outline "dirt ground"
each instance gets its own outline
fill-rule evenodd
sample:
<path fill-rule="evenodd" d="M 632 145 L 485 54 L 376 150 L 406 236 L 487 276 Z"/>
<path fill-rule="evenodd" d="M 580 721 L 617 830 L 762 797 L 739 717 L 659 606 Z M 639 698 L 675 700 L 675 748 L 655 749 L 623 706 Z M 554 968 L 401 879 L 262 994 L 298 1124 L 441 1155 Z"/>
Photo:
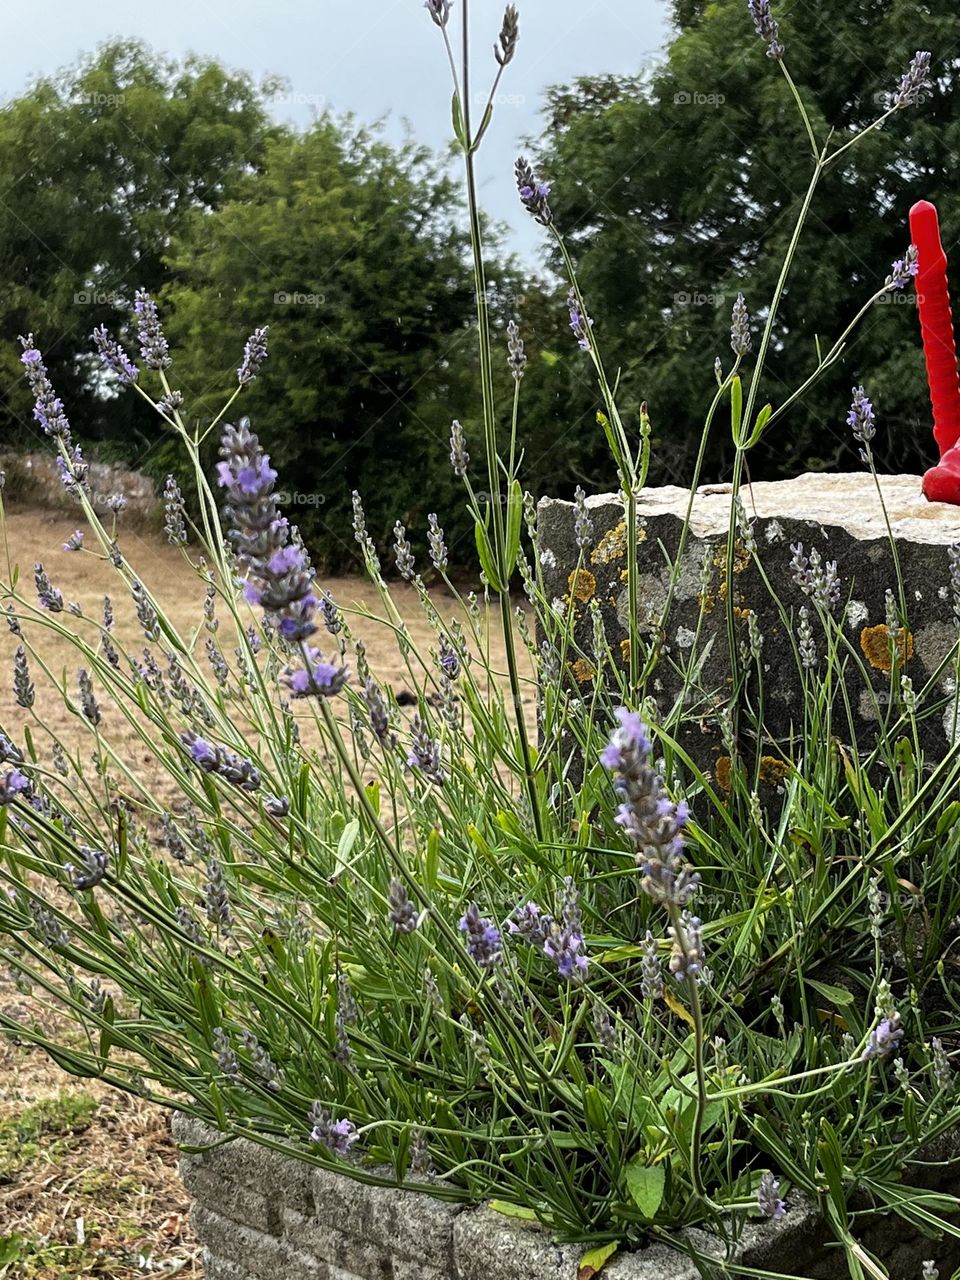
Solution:
<path fill-rule="evenodd" d="M 187 1220 L 188 1203 L 179 1182 L 166 1113 L 143 1100 L 120 1094 L 93 1081 L 74 1081 L 42 1053 L 0 1037 L 0 1280 L 79 1280 L 80 1276 L 116 1279 L 147 1275 L 201 1276 L 198 1251 Z M 87 552 L 64 553 L 62 545 L 74 528 L 64 514 L 40 510 L 8 511 L 5 526 L 10 557 L 18 565 L 28 594 L 34 562 L 42 562 L 55 585 L 88 616 L 98 618 L 104 593 L 115 595 L 117 637 L 136 652 L 143 645 L 131 602 L 120 600 L 114 569 Z M 119 531 L 124 554 L 168 610 L 182 635 L 202 622 L 203 584 L 177 551 L 155 537 Z M 363 638 L 372 670 L 382 682 L 401 690 L 410 684 L 392 632 L 381 623 L 351 617 L 353 634 Z M 63 739 L 75 742 L 82 727 L 37 670 L 37 717 L 29 717 L 39 750 L 48 754 L 40 722 Z M 11 665 L 15 639 L 0 623 L 0 728 L 16 740 L 23 729 L 24 714 L 12 698 Z M 322 583 L 345 610 L 357 605 L 381 616 L 381 604 L 372 585 L 361 579 L 334 579 Z M 401 584 L 393 594 L 414 643 L 427 649 L 436 642 L 413 589 Z M 41 648 L 50 673 L 75 691 L 76 661 L 67 643 L 52 636 Z M 42 1012 L 0 972 L 0 1003 L 51 1023 L 53 1015 Z M 122 725 L 110 735 L 128 759 L 150 762 L 132 730 Z M 433 592 L 434 603 L 443 616 L 456 614 L 459 606 L 443 588 Z M 0 544 L 0 581 L 7 581 L 6 550 Z M 502 669 L 502 648 L 490 644 L 494 667 Z M 58 615 L 70 625 L 80 625 L 66 613 Z"/>

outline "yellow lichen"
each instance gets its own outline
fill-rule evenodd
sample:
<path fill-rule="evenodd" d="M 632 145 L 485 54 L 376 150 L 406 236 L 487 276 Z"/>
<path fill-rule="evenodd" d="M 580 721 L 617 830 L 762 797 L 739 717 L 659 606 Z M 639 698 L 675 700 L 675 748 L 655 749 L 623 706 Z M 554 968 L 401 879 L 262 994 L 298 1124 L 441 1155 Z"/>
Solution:
<path fill-rule="evenodd" d="M 587 659 L 581 658 L 569 665 L 570 671 L 579 684 L 589 683 L 597 673 L 594 667 Z"/>
<path fill-rule="evenodd" d="M 629 664 L 630 659 L 631 645 L 629 637 L 620 641 L 621 660 L 625 665 Z"/>
<path fill-rule="evenodd" d="M 891 672 L 895 655 L 900 665 L 910 660 L 914 652 L 913 634 L 904 629 L 899 629 L 894 640 L 888 627 L 884 623 L 862 629 L 860 637 L 860 646 L 867 660 L 876 670 Z"/>
<path fill-rule="evenodd" d="M 732 780 L 732 761 L 730 756 L 722 756 L 717 759 L 714 768 L 714 776 L 718 786 L 725 792 L 729 794 L 731 790 Z"/>
<path fill-rule="evenodd" d="M 780 782 L 790 774 L 790 763 L 778 758 L 768 755 L 763 755 L 760 760 L 759 775 L 760 782 L 775 784 Z"/>
<path fill-rule="evenodd" d="M 596 592 L 596 577 L 588 570 L 581 568 L 575 570 L 569 575 L 568 582 L 569 593 L 568 600 L 575 599 L 585 603 L 592 599 Z"/>
<path fill-rule="evenodd" d="M 621 520 L 620 523 L 606 532 L 601 538 L 591 556 L 591 563 L 595 565 L 605 565 L 625 555 L 627 547 L 626 522 Z M 640 531 L 645 537 L 645 531 Z"/>

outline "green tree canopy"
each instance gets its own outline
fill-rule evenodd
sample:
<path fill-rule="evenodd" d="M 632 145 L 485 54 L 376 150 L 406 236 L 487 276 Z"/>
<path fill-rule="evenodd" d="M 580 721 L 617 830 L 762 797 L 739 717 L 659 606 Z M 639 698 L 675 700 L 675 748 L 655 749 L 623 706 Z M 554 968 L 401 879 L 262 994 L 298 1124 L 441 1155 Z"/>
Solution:
<path fill-rule="evenodd" d="M 770 299 L 810 174 L 810 148 L 785 80 L 756 37 L 745 0 L 718 0 L 706 5 L 677 0 L 674 12 L 680 27 L 661 66 L 650 77 L 585 79 L 550 92 L 541 168 L 553 181 L 552 205 L 574 251 L 595 330 L 612 367 L 622 369 L 622 393 L 628 407 L 648 399 L 658 445 L 654 479 L 686 480 L 712 389 L 714 358 L 727 360 L 730 308 L 739 289 L 756 312 Z M 960 107 L 956 95 L 960 17 L 953 0 L 838 0 L 829 6 L 775 4 L 787 61 L 821 142 L 833 126 L 842 137 L 881 115 L 916 49 L 933 50 L 937 90 L 851 151 L 821 182 L 776 326 L 764 395 L 776 405 L 813 370 L 817 341 L 829 343 L 884 278 L 909 241 L 907 210 L 921 196 L 937 201 L 948 247 L 960 238 L 960 207 L 955 168 L 960 145 Z M 844 423 L 852 383 L 864 382 L 878 404 L 881 428 L 874 446 L 883 467 L 920 470 L 934 453 L 915 311 L 909 304 L 874 307 L 840 361 L 791 413 L 751 465 L 755 475 L 856 464 Z M 709 462 L 714 475 L 723 471 L 724 441 L 718 433 Z M 954 253 L 954 273 L 960 290 L 960 254 Z"/>
<path fill-rule="evenodd" d="M 182 64 L 157 56 L 137 42 L 109 43 L 74 69 L 44 80 L 0 110 L 0 363 L 4 395 L 0 405 L 0 428 L 5 438 L 33 435 L 29 397 L 17 373 L 18 333 L 36 331 L 58 390 L 77 415 L 83 437 L 151 440 L 156 424 L 133 398 L 108 403 L 81 394 L 97 376 L 90 354 L 92 329 L 102 323 L 115 327 L 139 286 L 157 293 L 171 276 L 165 258 L 173 236 L 192 211 L 214 211 L 237 193 L 240 182 L 261 167 L 267 142 L 280 132 L 267 113 L 266 102 L 275 85 L 255 85 L 249 76 L 228 72 L 215 61 L 193 57 Z"/>

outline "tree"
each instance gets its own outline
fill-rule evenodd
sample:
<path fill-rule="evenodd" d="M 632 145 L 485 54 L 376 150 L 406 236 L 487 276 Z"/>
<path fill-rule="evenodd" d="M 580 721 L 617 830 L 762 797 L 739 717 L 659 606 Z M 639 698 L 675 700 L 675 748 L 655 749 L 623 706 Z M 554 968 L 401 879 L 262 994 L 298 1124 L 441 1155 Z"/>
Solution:
<path fill-rule="evenodd" d="M 35 330 L 57 388 L 78 419 L 82 437 L 120 440 L 133 458 L 156 438 L 157 421 L 133 396 L 116 403 L 85 394 L 100 383 L 91 354 L 91 331 L 101 323 L 115 328 L 139 286 L 157 293 L 171 277 L 165 259 L 173 235 L 192 211 L 213 211 L 235 195 L 242 180 L 261 166 L 267 142 L 281 131 L 270 121 L 265 105 L 274 85 L 256 86 L 247 75 L 229 73 L 215 61 L 192 58 L 181 64 L 159 57 L 137 42 L 120 41 L 103 46 L 94 57 L 55 77 L 42 80 L 0 112 L 0 366 L 4 394 L 0 404 L 0 430 L 5 438 L 34 439 L 29 398 L 18 372 L 18 334 Z"/>
<path fill-rule="evenodd" d="M 756 36 L 744 0 L 719 0 L 706 6 L 677 3 L 676 16 L 683 24 L 653 78 L 583 80 L 549 94 L 549 125 L 541 144 L 541 168 L 553 181 L 552 205 L 578 262 L 584 292 L 609 364 L 622 370 L 621 394 L 629 409 L 648 399 L 658 445 L 653 478 L 685 481 L 712 390 L 714 357 L 729 361 L 729 309 L 739 289 L 757 312 L 769 301 L 809 178 L 811 153 L 787 84 Z M 938 88 L 849 153 L 821 182 L 776 325 L 764 394 L 776 404 L 812 371 L 818 341 L 829 343 L 883 279 L 908 242 L 907 209 L 922 195 L 937 200 L 948 246 L 960 237 L 960 200 L 954 175 L 960 141 L 960 107 L 956 99 L 960 14 L 948 0 L 917 6 L 910 0 L 839 0 L 827 8 L 781 6 L 780 25 L 787 61 L 821 142 L 833 126 L 841 139 L 881 114 L 917 48 L 933 49 Z M 873 309 L 837 365 L 784 420 L 765 448 L 750 457 L 754 476 L 858 463 L 844 423 L 852 384 L 865 382 L 877 403 L 882 427 L 874 446 L 884 468 L 921 470 L 933 454 L 915 311 L 907 304 Z M 708 472 L 722 474 L 729 437 L 712 442 Z"/>
<path fill-rule="evenodd" d="M 385 548 L 396 518 L 423 535 L 427 514 L 453 505 L 454 488 L 447 458 L 451 418 L 461 416 L 468 427 L 477 387 L 470 323 L 474 300 L 455 186 L 424 150 L 410 144 L 395 150 L 355 125 L 325 116 L 302 136 L 285 135 L 268 142 L 262 168 L 216 211 L 196 210 L 181 223 L 170 260 L 174 278 L 161 297 L 175 359 L 172 376 L 185 395 L 185 413 L 203 423 L 220 408 L 223 387 L 235 383 L 244 333 L 270 325 L 270 356 L 236 412 L 247 412 L 282 474 L 291 480 L 288 510 L 327 565 L 340 565 L 356 556 L 351 526 L 351 489 L 362 490 L 371 534 Z M 174 455 L 162 450 L 155 462 L 165 466 Z"/>

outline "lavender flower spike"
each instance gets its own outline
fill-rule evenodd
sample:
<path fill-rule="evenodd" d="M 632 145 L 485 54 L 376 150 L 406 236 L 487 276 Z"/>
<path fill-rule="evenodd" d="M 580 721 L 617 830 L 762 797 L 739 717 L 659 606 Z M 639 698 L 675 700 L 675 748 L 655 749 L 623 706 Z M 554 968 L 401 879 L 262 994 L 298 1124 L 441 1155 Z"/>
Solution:
<path fill-rule="evenodd" d="M 171 363 L 168 344 L 162 330 L 155 300 L 145 290 L 141 289 L 135 293 L 134 311 L 138 324 L 138 336 L 143 361 L 150 368 L 158 370 L 168 367 Z"/>
<path fill-rule="evenodd" d="M 0 808 L 9 804 L 20 794 L 29 795 L 30 786 L 29 779 L 18 769 L 13 769 L 6 772 L 5 776 L 0 776 Z"/>
<path fill-rule="evenodd" d="M 903 259 L 897 260 L 892 264 L 891 272 L 886 278 L 884 287 L 891 291 L 901 290 L 913 279 L 917 276 L 919 268 L 918 251 L 916 245 L 910 244 L 907 249 Z"/>
<path fill-rule="evenodd" d="M 771 1172 L 765 1172 L 761 1177 L 757 1191 L 758 1207 L 764 1216 L 775 1221 L 780 1219 L 784 1216 L 786 1209 L 786 1204 L 779 1196 L 779 1182 Z"/>
<path fill-rule="evenodd" d="M 861 1056 L 861 1061 L 866 1062 L 887 1056 L 897 1049 L 904 1034 L 898 1013 L 894 1011 L 889 1017 L 882 1020 L 871 1032 Z"/>
<path fill-rule="evenodd" d="M 309 1117 L 311 1127 L 310 1140 L 326 1148 L 331 1154 L 344 1157 L 358 1137 L 355 1125 L 346 1118 L 335 1121 L 318 1101 L 311 1106 Z"/>
<path fill-rule="evenodd" d="M 875 436 L 876 431 L 874 406 L 867 396 L 863 386 L 854 387 L 852 405 L 847 417 L 847 424 L 851 429 L 856 440 L 863 445 L 869 444 Z"/>
<path fill-rule="evenodd" d="M 767 56 L 775 60 L 782 60 L 784 53 L 784 48 L 779 39 L 779 31 L 778 24 L 772 15 L 769 0 L 748 0 L 748 10 L 754 22 L 757 33 L 767 44 Z"/>
<path fill-rule="evenodd" d="M 418 928 L 419 916 L 410 898 L 406 888 L 398 878 L 394 877 L 390 881 L 388 900 L 388 918 L 393 925 L 397 933 L 404 934 L 412 933 Z"/>
<path fill-rule="evenodd" d="M 101 326 L 94 330 L 92 336 L 104 366 L 116 375 L 121 384 L 128 385 L 136 381 L 139 376 L 139 370 L 116 339 L 110 333 L 105 326 Z"/>
<path fill-rule="evenodd" d="M 19 339 L 23 350 L 21 359 L 26 377 L 35 398 L 33 416 L 46 434 L 62 441 L 65 447 L 71 444 L 70 426 L 61 401 L 54 390 L 40 352 L 35 345 L 32 333 Z"/>
<path fill-rule="evenodd" d="M 245 386 L 256 378 L 261 366 L 268 355 L 267 339 L 269 331 L 269 325 L 255 329 L 246 342 L 242 364 L 237 371 L 238 381 L 241 386 Z"/>
<path fill-rule="evenodd" d="M 901 109 L 916 105 L 922 101 L 924 91 L 933 87 L 931 75 L 931 53 L 927 51 L 917 51 L 902 78 L 893 102 L 894 109 Z"/>
<path fill-rule="evenodd" d="M 459 924 L 459 928 L 465 935 L 467 951 L 479 966 L 486 969 L 492 968 L 502 957 L 502 940 L 500 931 L 491 920 L 481 917 L 477 904 L 473 903 L 467 909 Z"/>
<path fill-rule="evenodd" d="M 519 157 L 515 164 L 515 174 L 518 192 L 523 207 L 543 226 L 550 226 L 554 218 L 547 199 L 551 191 L 550 184 L 539 180 L 525 157 Z"/>
<path fill-rule="evenodd" d="M 446 27 L 448 22 L 452 6 L 452 0 L 424 0 L 424 6 L 427 10 L 433 22 L 442 29 Z"/>

